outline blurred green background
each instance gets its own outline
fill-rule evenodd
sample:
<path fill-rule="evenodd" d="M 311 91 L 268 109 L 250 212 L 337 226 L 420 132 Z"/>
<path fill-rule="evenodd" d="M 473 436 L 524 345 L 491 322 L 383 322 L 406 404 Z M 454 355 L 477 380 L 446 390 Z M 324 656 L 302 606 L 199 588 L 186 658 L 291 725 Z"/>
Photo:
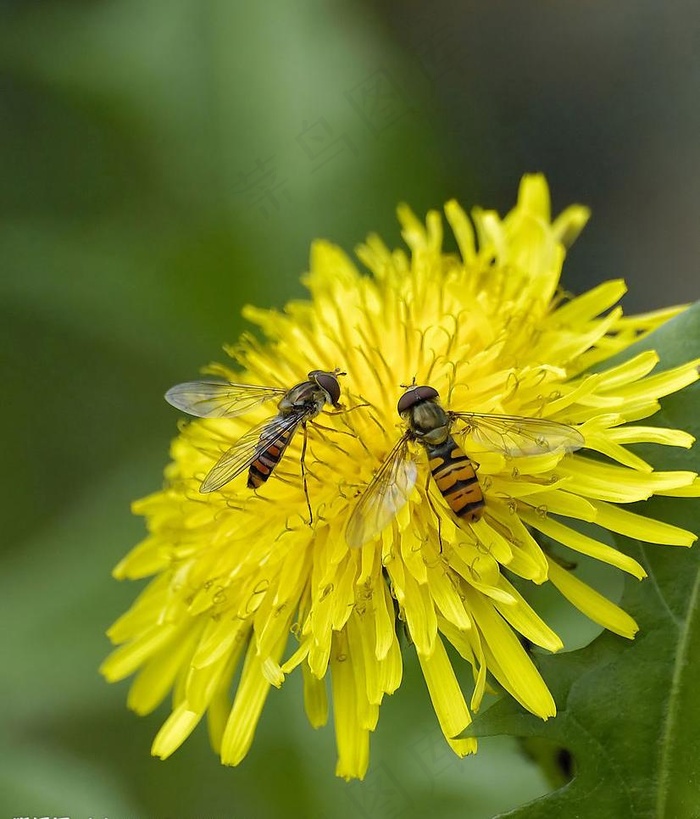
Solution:
<path fill-rule="evenodd" d="M 349 250 L 372 229 L 396 244 L 395 204 L 407 200 L 420 214 L 454 196 L 464 204 L 510 209 L 521 173 L 542 169 L 549 177 L 556 211 L 575 200 L 592 206 L 594 218 L 568 259 L 565 285 L 575 292 L 620 275 L 631 285 L 625 308 L 633 312 L 699 298 L 700 184 L 697 162 L 700 127 L 700 6 L 688 1 L 567 4 L 321 0 L 244 2 L 217 0 L 5 0 L 0 3 L 0 307 L 3 452 L 2 674 L 0 678 L 0 811 L 3 816 L 296 817 L 491 816 L 548 790 L 540 774 L 508 740 L 484 740 L 477 758 L 458 761 L 442 742 L 415 659 L 407 650 L 405 685 L 384 705 L 365 784 L 337 782 L 332 727 L 314 733 L 305 721 L 297 677 L 271 695 L 251 754 L 239 769 L 222 768 L 201 729 L 165 763 L 149 757 L 150 742 L 168 709 L 141 720 L 125 710 L 126 684 L 108 687 L 96 672 L 109 647 L 103 631 L 133 601 L 139 587 L 112 581 L 109 570 L 143 534 L 143 522 L 130 516 L 129 502 L 159 487 L 177 417 L 161 398 L 170 384 L 192 377 L 242 331 L 241 305 L 279 306 L 304 294 L 299 282 L 313 237 L 329 237 Z M 541 607 L 574 647 L 597 632 L 546 595 Z M 590 570 L 598 588 L 615 596 L 621 584 L 617 575 Z"/>

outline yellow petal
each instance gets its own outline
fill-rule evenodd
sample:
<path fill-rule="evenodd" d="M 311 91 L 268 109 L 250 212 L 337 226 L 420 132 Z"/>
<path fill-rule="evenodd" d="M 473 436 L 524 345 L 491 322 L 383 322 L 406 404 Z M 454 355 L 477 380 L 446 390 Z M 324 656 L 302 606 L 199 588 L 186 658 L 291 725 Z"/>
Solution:
<path fill-rule="evenodd" d="M 616 304 L 625 293 L 627 289 L 624 281 L 620 279 L 604 282 L 591 290 L 566 302 L 551 313 L 548 323 L 565 330 L 577 323 L 590 320 L 598 316 L 602 312 Z"/>
<path fill-rule="evenodd" d="M 514 601 L 512 605 L 504 605 L 494 600 L 495 608 L 510 625 L 532 643 L 553 652 L 557 652 L 563 648 L 563 643 L 556 633 L 540 618 L 515 588 L 504 577 L 501 581 L 503 588 L 513 597 Z"/>
<path fill-rule="evenodd" d="M 421 666 L 433 706 L 435 710 L 442 731 L 446 738 L 456 737 L 470 724 L 471 718 L 455 675 L 441 639 L 437 638 L 435 645 L 435 649 L 430 657 L 418 655 Z"/>
<path fill-rule="evenodd" d="M 201 719 L 202 714 L 187 709 L 186 704 L 182 704 L 172 712 L 155 737 L 151 750 L 152 755 L 165 759 L 173 753 L 184 742 L 194 729 Z"/>
<path fill-rule="evenodd" d="M 552 230 L 555 235 L 563 245 L 567 248 L 571 246 L 585 226 L 590 217 L 590 210 L 584 206 L 575 205 L 567 208 L 553 221 Z"/>
<path fill-rule="evenodd" d="M 474 232 L 467 215 L 455 200 L 450 200 L 445 206 L 445 213 L 458 245 L 462 259 L 466 265 L 472 264 L 476 258 L 476 254 Z"/>
<path fill-rule="evenodd" d="M 152 656 L 173 637 L 177 630 L 173 624 L 152 628 L 131 642 L 116 649 L 103 663 L 100 668 L 100 672 L 111 682 L 123 679 L 131 674 Z"/>
<path fill-rule="evenodd" d="M 262 668 L 263 661 L 255 649 L 255 644 L 251 642 L 247 652 L 241 677 L 223 736 L 221 746 L 221 760 L 223 764 L 235 766 L 241 762 L 249 750 L 260 715 L 270 689 L 270 682 L 265 678 Z M 281 657 L 287 638 L 286 633 L 275 648 L 276 660 Z"/>
<path fill-rule="evenodd" d="M 601 501 L 596 501 L 595 506 L 597 514 L 596 523 L 602 527 L 645 542 L 670 545 L 691 546 L 698 537 L 694 534 L 673 525 L 643 516 Z"/>
<path fill-rule="evenodd" d="M 318 728 L 326 724 L 328 717 L 328 702 L 326 692 L 326 679 L 320 680 L 312 674 L 307 664 L 302 664 L 303 686 L 304 704 L 306 713 L 310 723 L 314 728 Z"/>
<path fill-rule="evenodd" d="M 595 461 L 579 456 L 570 459 L 564 459 L 558 467 L 560 473 L 570 478 L 569 490 L 584 495 L 589 498 L 612 502 L 625 503 L 648 499 L 654 493 L 683 486 L 692 483 L 695 478 L 695 473 L 682 471 L 642 473 Z"/>
<path fill-rule="evenodd" d="M 550 560 L 550 579 L 560 592 L 577 608 L 589 618 L 603 627 L 631 640 L 639 629 L 636 622 L 625 612 L 613 603 L 554 562 Z"/>
<path fill-rule="evenodd" d="M 180 638 L 169 643 L 152 657 L 139 672 L 130 689 L 127 700 L 128 707 L 140 715 L 148 714 L 158 706 L 166 696 L 182 667 L 186 666 L 193 653 L 201 629 L 199 623 Z"/>
<path fill-rule="evenodd" d="M 543 719 L 554 716 L 556 709 L 552 696 L 538 672 L 513 632 L 494 610 L 491 604 L 477 593 L 468 593 L 468 599 L 474 613 L 476 623 L 484 638 L 483 647 L 487 665 L 501 684 L 526 708 Z"/>
<path fill-rule="evenodd" d="M 523 514 L 523 519 L 534 528 L 546 535 L 576 551 L 617 567 L 639 579 L 646 577 L 646 573 L 642 566 L 634 559 L 614 548 L 581 533 L 551 518 L 544 518 L 531 514 Z"/>
<path fill-rule="evenodd" d="M 330 661 L 334 708 L 333 708 L 338 760 L 335 774 L 346 779 L 356 778 L 363 779 L 369 763 L 369 730 L 360 726 L 357 717 L 357 688 L 347 638 L 344 632 L 334 634 L 333 649 Z"/>

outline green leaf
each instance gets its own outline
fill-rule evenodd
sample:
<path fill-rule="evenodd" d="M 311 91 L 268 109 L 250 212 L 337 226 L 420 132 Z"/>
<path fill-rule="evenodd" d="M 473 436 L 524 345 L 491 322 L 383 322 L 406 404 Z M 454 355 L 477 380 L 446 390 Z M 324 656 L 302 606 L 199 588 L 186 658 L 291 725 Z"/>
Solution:
<path fill-rule="evenodd" d="M 650 576 L 644 582 L 626 579 L 621 605 L 636 618 L 641 630 L 633 643 L 606 632 L 581 651 L 555 656 L 536 655 L 536 661 L 558 704 L 559 716 L 544 723 L 506 697 L 476 719 L 468 733 L 475 736 L 510 734 L 525 738 L 541 760 L 543 748 L 534 738 L 550 742 L 549 770 L 569 766 L 569 752 L 573 758 L 573 779 L 559 789 L 503 816 L 522 819 L 557 816 L 598 819 L 602 817 L 666 817 L 674 819 L 697 817 L 700 804 L 700 699 L 697 695 L 697 681 L 700 677 L 700 550 L 653 545 L 616 536 L 617 547 L 639 560 Z M 700 305 L 696 305 L 626 351 L 625 360 L 643 349 L 655 349 L 661 357 L 660 371 L 688 361 L 700 350 Z M 698 436 L 700 432 L 697 408 L 700 391 L 697 384 L 665 400 L 651 423 L 685 429 Z M 658 497 L 634 507 L 636 511 L 697 532 L 699 500 Z M 654 449 L 656 467 L 667 469 L 681 468 L 699 471 L 697 447 L 689 452 Z"/>

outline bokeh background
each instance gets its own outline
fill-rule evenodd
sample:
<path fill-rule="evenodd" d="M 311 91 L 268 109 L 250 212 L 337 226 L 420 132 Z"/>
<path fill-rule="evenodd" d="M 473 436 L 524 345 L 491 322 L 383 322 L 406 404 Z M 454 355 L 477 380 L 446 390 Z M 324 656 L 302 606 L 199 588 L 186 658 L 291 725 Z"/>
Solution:
<path fill-rule="evenodd" d="M 574 200 L 591 205 L 594 217 L 567 260 L 565 285 L 574 292 L 622 275 L 631 287 L 624 306 L 630 313 L 699 298 L 700 214 L 700 6 L 687 0 L 562 3 L 285 0 L 3 0 L 0 4 L 0 418 L 3 428 L 0 719 L 0 813 L 10 816 L 133 817 L 297 817 L 492 816 L 548 790 L 539 772 L 508 739 L 484 740 L 478 757 L 459 762 L 444 746 L 411 650 L 405 651 L 406 682 L 385 705 L 373 742 L 371 770 L 364 784 L 336 781 L 332 727 L 315 732 L 305 722 L 297 678 L 272 692 L 251 754 L 239 769 L 221 768 L 201 729 L 166 763 L 149 757 L 150 742 L 168 709 L 141 720 L 125 710 L 126 685 L 107 686 L 95 671 L 109 648 L 103 631 L 132 601 L 140 587 L 111 580 L 110 569 L 143 534 L 143 521 L 130 517 L 129 502 L 159 487 L 177 415 L 161 400 L 167 386 L 193 376 L 242 331 L 241 305 L 279 306 L 304 294 L 299 282 L 313 237 L 330 238 L 349 250 L 371 230 L 398 243 L 394 206 L 404 200 L 421 214 L 451 198 L 504 211 L 512 207 L 522 173 L 546 171 L 557 212 Z M 544 594 L 539 604 L 573 648 L 597 632 Z M 583 566 L 601 591 L 619 593 L 619 577 Z"/>

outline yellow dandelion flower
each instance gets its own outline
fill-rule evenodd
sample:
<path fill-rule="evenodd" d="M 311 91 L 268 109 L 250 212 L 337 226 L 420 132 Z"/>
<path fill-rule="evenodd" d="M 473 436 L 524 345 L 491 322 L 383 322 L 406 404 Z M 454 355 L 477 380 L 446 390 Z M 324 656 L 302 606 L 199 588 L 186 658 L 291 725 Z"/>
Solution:
<path fill-rule="evenodd" d="M 476 740 L 460 737 L 483 698 L 489 673 L 524 707 L 545 720 L 556 713 L 554 700 L 518 637 L 554 652 L 563 644 L 509 581 L 506 573 L 541 584 L 549 580 L 573 605 L 607 629 L 631 639 L 637 628 L 631 617 L 550 558 L 538 544 L 537 532 L 639 578 L 646 574 L 639 563 L 574 526 L 577 520 L 654 543 L 690 546 L 695 535 L 621 507 L 656 494 L 698 496 L 693 472 L 659 472 L 627 447 L 642 441 L 689 448 L 693 439 L 683 432 L 639 424 L 659 408 L 658 400 L 698 379 L 697 362 L 654 374 L 658 358 L 650 351 L 605 369 L 603 362 L 680 311 L 674 308 L 628 319 L 616 305 L 626 286 L 613 280 L 575 298 L 562 296 L 558 283 L 566 248 L 588 220 L 586 208 L 570 207 L 552 222 L 546 180 L 539 175 L 524 177 L 516 206 L 503 220 L 491 211 L 474 210 L 472 222 L 454 201 L 444 208 L 460 254 L 444 252 L 441 216 L 431 211 L 424 225 L 404 206 L 398 211 L 409 252 L 389 249 L 374 235 L 356 251 L 369 276 L 336 246 L 315 242 L 306 283 L 312 298 L 289 304 L 282 313 L 247 307 L 244 315 L 263 331 L 264 343 L 247 334 L 229 352 L 236 366 L 210 365 L 205 372 L 231 383 L 251 400 L 215 410 L 207 393 L 198 419 L 180 427 L 162 490 L 134 504 L 134 512 L 146 516 L 149 534 L 115 569 L 116 578 L 154 578 L 132 607 L 108 632 L 118 646 L 101 669 L 110 681 L 137 673 L 128 697 L 128 706 L 145 715 L 173 691 L 173 710 L 153 742 L 154 756 L 172 755 L 206 713 L 211 741 L 224 764 L 237 765 L 248 753 L 269 690 L 300 665 L 306 713 L 314 728 L 327 723 L 331 693 L 338 752 L 337 775 L 363 778 L 369 762 L 369 734 L 376 726 L 383 697 L 399 688 L 403 671 L 396 619 L 404 620 L 445 739 L 459 756 L 476 751 Z M 413 410 L 399 418 L 396 401 L 426 386 L 419 398 L 443 409 L 460 458 L 478 467 L 474 513 L 460 521 L 453 512 L 461 503 L 435 471 L 441 460 L 411 428 Z M 448 643 L 473 667 L 474 685 L 467 704 L 446 648 Z M 312 401 L 292 424 L 281 424 L 293 385 Z M 250 450 L 275 418 L 264 452 L 256 451 L 248 487 L 241 473 L 251 464 Z M 504 416 L 487 428 L 464 412 Z M 401 452 L 388 461 L 391 480 L 374 479 L 390 452 Z"/>

